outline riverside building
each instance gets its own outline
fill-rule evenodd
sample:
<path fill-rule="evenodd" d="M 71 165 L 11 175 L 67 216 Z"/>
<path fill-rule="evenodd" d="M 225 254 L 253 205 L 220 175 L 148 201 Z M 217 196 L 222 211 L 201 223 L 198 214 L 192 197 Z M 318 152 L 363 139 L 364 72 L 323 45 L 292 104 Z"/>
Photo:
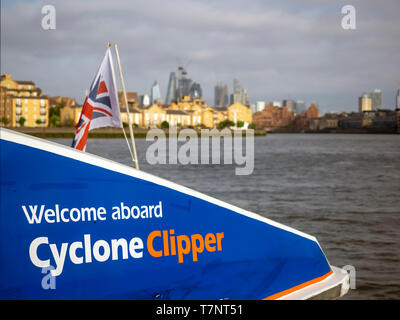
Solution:
<path fill-rule="evenodd" d="M 33 127 L 47 127 L 49 122 L 49 100 L 47 96 L 43 96 L 40 88 L 36 87 L 35 83 L 31 81 L 12 80 L 11 74 L 1 75 L 0 87 L 1 92 L 0 97 L 0 118 L 2 126 L 16 127 L 20 126 Z"/>

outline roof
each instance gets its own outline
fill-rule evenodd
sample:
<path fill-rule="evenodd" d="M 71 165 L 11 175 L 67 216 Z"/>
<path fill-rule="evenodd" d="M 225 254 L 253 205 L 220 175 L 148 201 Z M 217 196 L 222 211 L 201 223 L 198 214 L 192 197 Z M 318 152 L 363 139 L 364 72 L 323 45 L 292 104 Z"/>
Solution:
<path fill-rule="evenodd" d="M 132 110 L 133 109 L 129 109 L 129 112 L 132 113 L 141 113 L 140 111 L 135 108 Z M 120 108 L 120 112 L 127 112 L 127 109 L 125 108 Z"/>
<path fill-rule="evenodd" d="M 166 110 L 167 114 L 171 114 L 184 115 L 189 115 L 185 112 L 180 110 L 167 110 L 167 112 Z"/>
<path fill-rule="evenodd" d="M 227 107 L 210 107 L 218 111 L 227 111 Z"/>
<path fill-rule="evenodd" d="M 21 89 L 15 88 L 17 89 L 9 88 L 8 88 L 4 86 L 1 87 L 8 91 L 15 91 L 26 92 L 37 91 L 41 91 L 41 89 L 37 87 L 36 87 L 32 89 Z"/>
<path fill-rule="evenodd" d="M 21 84 L 35 85 L 34 82 L 30 81 L 16 80 L 14 80 L 16 83 Z"/>

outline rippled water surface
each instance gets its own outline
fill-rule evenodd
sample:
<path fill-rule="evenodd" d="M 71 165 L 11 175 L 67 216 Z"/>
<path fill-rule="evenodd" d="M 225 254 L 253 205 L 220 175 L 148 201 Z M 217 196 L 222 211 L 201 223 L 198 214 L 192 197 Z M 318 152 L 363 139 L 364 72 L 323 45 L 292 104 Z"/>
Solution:
<path fill-rule="evenodd" d="M 151 142 L 147 142 L 143 139 L 137 139 L 136 144 L 142 170 L 178 183 L 316 236 L 330 263 L 337 266 L 353 265 L 356 270 L 356 288 L 343 298 L 350 299 L 400 299 L 400 135 L 271 134 L 266 137 L 255 137 L 255 155 L 254 172 L 248 176 L 235 176 L 235 165 L 149 165 L 146 161 L 146 151 Z M 125 140 L 121 139 L 91 139 L 88 143 L 87 151 L 128 165 L 132 164 Z M 57 142 L 70 145 L 71 139 L 52 139 Z"/>

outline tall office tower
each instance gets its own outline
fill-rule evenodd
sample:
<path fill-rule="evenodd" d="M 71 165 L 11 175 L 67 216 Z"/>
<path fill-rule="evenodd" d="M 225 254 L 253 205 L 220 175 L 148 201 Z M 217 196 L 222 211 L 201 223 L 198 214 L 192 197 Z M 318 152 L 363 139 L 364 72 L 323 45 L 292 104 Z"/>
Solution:
<path fill-rule="evenodd" d="M 234 79 L 233 82 L 233 89 L 234 93 L 240 93 L 244 90 L 243 89 L 240 84 L 238 80 L 239 79 Z"/>
<path fill-rule="evenodd" d="M 250 101 L 249 94 L 248 94 L 246 89 L 244 89 L 243 98 L 243 102 L 242 104 L 246 105 L 244 106 L 248 106 L 250 105 Z"/>
<path fill-rule="evenodd" d="M 229 102 L 228 95 L 228 89 L 226 84 L 218 83 L 220 84 L 215 85 L 214 90 L 214 105 L 217 106 L 221 107 L 225 107 L 227 106 Z"/>
<path fill-rule="evenodd" d="M 168 87 L 167 99 L 166 103 L 170 103 L 171 100 L 177 100 L 183 96 L 189 96 L 193 99 L 198 98 L 202 98 L 202 89 L 200 84 L 187 77 L 187 71 L 182 67 L 178 67 L 178 74 L 176 78 L 174 73 L 170 73 L 170 79 Z M 174 92 L 174 94 L 171 93 Z"/>
<path fill-rule="evenodd" d="M 176 94 L 177 85 L 177 81 L 176 77 L 175 72 L 171 72 L 170 75 L 168 85 L 167 93 L 165 101 L 165 103 L 169 105 L 171 102 L 172 101 L 177 99 Z"/>
<path fill-rule="evenodd" d="M 297 100 L 295 103 L 295 110 L 296 114 L 300 115 L 302 112 L 306 110 L 306 106 L 304 101 L 300 100 Z"/>
<path fill-rule="evenodd" d="M 157 81 L 156 80 L 151 88 L 151 95 L 150 100 L 151 104 L 159 103 L 163 103 L 162 102 L 161 96 L 160 89 L 159 85 Z"/>
<path fill-rule="evenodd" d="M 143 106 L 149 106 L 150 104 L 150 96 L 147 94 L 143 94 L 145 95 L 140 95 L 139 97 L 140 105 Z"/>
<path fill-rule="evenodd" d="M 192 86 L 193 81 L 189 78 L 187 78 L 187 74 L 186 70 L 182 67 L 179 67 L 178 70 L 177 84 L 176 93 L 176 97 L 179 98 L 184 95 L 190 95 L 190 91 Z"/>
<path fill-rule="evenodd" d="M 199 83 L 195 82 L 193 82 L 190 89 L 190 95 L 193 99 L 198 98 L 202 98 L 202 89 Z"/>
<path fill-rule="evenodd" d="M 396 109 L 400 110 L 400 89 L 398 89 L 396 100 Z"/>
<path fill-rule="evenodd" d="M 284 99 L 282 105 L 287 108 L 289 112 L 293 112 L 296 113 L 295 106 L 295 101 L 290 99 L 286 99 L 285 101 Z"/>
<path fill-rule="evenodd" d="M 234 91 L 233 92 L 231 95 L 230 103 L 232 104 L 237 103 L 237 102 L 247 106 L 251 103 L 250 102 L 249 96 L 244 88 L 242 87 L 237 79 L 234 79 L 233 84 Z"/>
<path fill-rule="evenodd" d="M 281 107 L 282 105 L 280 101 L 274 101 L 273 100 L 272 105 L 277 107 Z"/>
<path fill-rule="evenodd" d="M 146 107 L 150 105 L 150 96 L 146 93 L 144 94 L 139 96 L 139 105 L 144 106 Z"/>
<path fill-rule="evenodd" d="M 372 100 L 372 110 L 378 110 L 382 108 L 382 91 L 379 89 L 375 89 L 374 91 L 366 93 L 367 94 L 369 95 Z"/>
<path fill-rule="evenodd" d="M 372 99 L 369 94 L 364 94 L 360 97 L 359 98 L 358 102 L 359 108 L 359 112 L 372 111 Z"/>

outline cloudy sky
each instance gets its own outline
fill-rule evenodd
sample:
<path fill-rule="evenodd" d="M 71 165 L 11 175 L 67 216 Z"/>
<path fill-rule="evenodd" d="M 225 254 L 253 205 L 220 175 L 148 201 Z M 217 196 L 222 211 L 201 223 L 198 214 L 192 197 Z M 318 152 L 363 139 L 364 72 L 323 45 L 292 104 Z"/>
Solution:
<path fill-rule="evenodd" d="M 118 43 L 127 90 L 148 93 L 155 79 L 161 84 L 161 94 L 165 97 L 169 73 L 176 70 L 178 65 L 186 65 L 189 76 L 202 85 L 204 97 L 209 104 L 213 105 L 213 86 L 219 81 L 227 83 L 231 92 L 233 79 L 237 78 L 248 91 L 252 103 L 261 100 L 271 101 L 289 98 L 319 103 L 322 112 L 357 110 L 357 98 L 362 92 L 380 88 L 383 92 L 383 105 L 393 109 L 396 91 L 400 86 L 400 0 L 371 1 L 367 0 L 327 1 L 308 0 L 278 1 L 256 0 L 169 0 L 123 1 L 119 0 L 73 1 L 51 0 L 41 1 L 1 0 L 1 73 L 11 73 L 16 80 L 33 80 L 45 94 L 71 96 L 82 102 L 87 89 L 104 55 L 107 41 Z M 52 4 L 56 9 L 56 30 L 42 30 L 42 6 Z M 349 4 L 356 8 L 356 30 L 344 30 L 341 25 L 343 6 Z"/>

